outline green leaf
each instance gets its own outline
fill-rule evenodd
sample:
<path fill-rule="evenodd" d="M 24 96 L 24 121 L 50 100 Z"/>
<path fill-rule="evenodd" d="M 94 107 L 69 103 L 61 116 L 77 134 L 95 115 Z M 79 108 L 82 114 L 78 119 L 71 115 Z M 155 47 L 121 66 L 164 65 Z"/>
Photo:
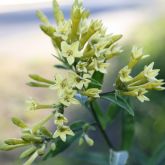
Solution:
<path fill-rule="evenodd" d="M 96 88 L 101 89 L 100 83 L 101 85 L 103 83 L 104 75 L 103 73 L 97 71 L 93 74 L 92 78 L 93 82 L 99 82 L 97 83 L 99 84 L 95 83 L 96 84 L 93 83 L 89 84 L 89 88 Z"/>
<path fill-rule="evenodd" d="M 126 112 L 124 110 L 122 118 L 122 142 L 121 147 L 123 150 L 127 150 L 131 147 L 134 135 L 134 117 L 130 115 Z"/>
<path fill-rule="evenodd" d="M 106 116 L 107 122 L 109 122 L 111 124 L 114 120 L 120 111 L 120 107 L 115 104 L 111 104 L 108 109 L 105 116 Z"/>
<path fill-rule="evenodd" d="M 106 94 L 102 94 L 100 95 L 102 99 L 104 99 L 110 101 L 115 104 L 116 104 L 123 109 L 127 111 L 130 115 L 134 116 L 134 112 L 132 108 L 129 104 L 124 98 L 120 96 L 116 96 L 116 94 L 114 93 L 104 93 Z"/>
<path fill-rule="evenodd" d="M 53 66 L 57 68 L 59 69 L 64 69 L 65 70 L 70 69 L 68 67 L 64 65 L 57 64 Z"/>
<path fill-rule="evenodd" d="M 165 163 L 165 140 L 162 144 L 161 142 L 160 144 L 157 148 L 149 161 L 147 165 L 164 165 Z"/>
<path fill-rule="evenodd" d="M 53 11 L 54 17 L 58 25 L 60 22 L 64 22 L 64 15 L 59 6 L 56 0 L 53 0 Z"/>
<path fill-rule="evenodd" d="M 107 122 L 106 118 L 101 110 L 101 109 L 97 101 L 96 100 L 92 102 L 93 107 L 95 111 L 95 113 L 96 113 L 98 118 L 101 123 L 102 126 L 105 130 L 107 123 Z"/>
<path fill-rule="evenodd" d="M 107 154 L 92 152 L 84 152 L 82 153 L 74 153 L 70 155 L 69 155 L 72 159 L 83 160 L 81 161 L 86 162 L 96 165 L 108 165 L 108 156 Z"/>
<path fill-rule="evenodd" d="M 49 158 L 53 157 L 67 149 L 69 146 L 81 136 L 83 132 L 82 128 L 85 123 L 86 122 L 80 121 L 74 123 L 69 127 L 75 132 L 75 136 L 68 136 L 66 142 L 64 142 L 59 138 L 58 138 L 54 140 L 56 145 L 56 150 L 52 151 L 51 149 L 44 157 L 43 160 L 47 160 Z"/>
<path fill-rule="evenodd" d="M 126 151 L 121 151 L 115 152 L 117 151 L 110 150 L 109 165 L 126 165 L 128 158 L 128 152 Z"/>

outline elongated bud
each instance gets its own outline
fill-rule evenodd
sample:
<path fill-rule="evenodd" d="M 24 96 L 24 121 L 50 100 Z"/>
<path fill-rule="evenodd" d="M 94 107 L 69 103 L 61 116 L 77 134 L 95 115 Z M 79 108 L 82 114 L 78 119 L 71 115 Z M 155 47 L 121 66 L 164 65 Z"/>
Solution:
<path fill-rule="evenodd" d="M 33 142 L 42 143 L 43 141 L 41 137 L 33 136 L 35 135 L 26 134 L 21 137 L 24 141 L 30 142 Z"/>
<path fill-rule="evenodd" d="M 122 34 L 116 34 L 118 35 L 113 35 L 112 38 L 111 38 L 113 43 L 121 39 L 123 36 Z"/>
<path fill-rule="evenodd" d="M 52 133 L 46 128 L 45 127 L 41 127 L 40 130 L 42 133 L 43 134 L 51 138 L 52 137 Z"/>
<path fill-rule="evenodd" d="M 50 26 L 40 25 L 40 29 L 46 34 L 51 37 L 53 37 L 54 32 L 56 31 L 54 27 L 52 26 Z"/>
<path fill-rule="evenodd" d="M 84 140 L 82 136 L 79 140 L 79 146 L 81 146 L 84 142 Z"/>
<path fill-rule="evenodd" d="M 14 145 L 26 143 L 21 139 L 17 139 L 13 138 L 14 139 L 8 139 L 4 141 L 6 144 L 10 145 Z"/>
<path fill-rule="evenodd" d="M 31 165 L 38 156 L 38 152 L 37 151 L 33 153 L 33 155 L 22 165 Z"/>
<path fill-rule="evenodd" d="M 34 146 L 31 147 L 23 152 L 20 156 L 20 159 L 23 159 L 29 156 L 35 152 L 37 148 Z"/>
<path fill-rule="evenodd" d="M 53 11 L 54 17 L 58 25 L 60 22 L 64 22 L 64 15 L 59 6 L 56 0 L 53 0 Z"/>
<path fill-rule="evenodd" d="M 55 143 L 51 143 L 51 150 L 54 151 L 56 150 L 56 144 Z"/>
<path fill-rule="evenodd" d="M 39 149 L 37 151 L 39 156 L 40 156 L 44 155 L 46 146 L 44 143 L 43 146 Z"/>
<path fill-rule="evenodd" d="M 30 74 L 29 77 L 34 80 L 37 81 L 46 83 L 50 84 L 54 84 L 54 82 L 50 80 L 44 78 L 38 75 L 34 74 Z"/>
<path fill-rule="evenodd" d="M 86 133 L 84 136 L 84 137 L 86 141 L 89 146 L 93 146 L 94 144 L 93 138 L 92 140 Z"/>
<path fill-rule="evenodd" d="M 50 85 L 39 83 L 34 82 L 30 82 L 25 84 L 28 84 L 26 85 L 33 87 L 37 87 L 48 88 Z"/>
<path fill-rule="evenodd" d="M 12 145 L 8 145 L 3 143 L 1 144 L 0 145 L 0 150 L 5 151 L 13 150 L 14 149 L 25 146 L 26 145 L 28 144 L 22 144 Z"/>
<path fill-rule="evenodd" d="M 42 11 L 38 10 L 36 13 L 36 15 L 42 23 L 49 25 L 50 24 L 48 19 L 44 13 Z"/>
<path fill-rule="evenodd" d="M 21 128 L 27 128 L 28 126 L 24 123 L 25 122 L 20 119 L 15 117 L 13 117 L 12 120 L 13 124 L 15 124 L 17 126 Z"/>

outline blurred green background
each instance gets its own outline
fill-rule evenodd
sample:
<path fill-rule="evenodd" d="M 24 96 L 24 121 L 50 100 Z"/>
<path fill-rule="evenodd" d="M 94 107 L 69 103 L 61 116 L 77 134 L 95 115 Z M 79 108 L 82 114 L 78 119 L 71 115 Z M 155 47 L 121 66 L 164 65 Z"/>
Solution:
<path fill-rule="evenodd" d="M 28 80 L 28 74 L 33 73 L 40 74 L 48 78 L 52 78 L 57 73 L 62 71 L 55 70 L 52 66 L 58 62 L 50 55 L 54 50 L 48 38 L 39 30 L 39 22 L 35 17 L 35 10 L 39 9 L 43 9 L 52 21 L 51 10 L 51 1 L 38 1 L 31 3 L 25 0 L 20 3 L 14 0 L 12 1 L 6 1 L 6 4 L 0 1 L 0 56 L 1 60 L 0 75 L 1 79 L 0 84 L 0 140 L 10 137 L 15 137 L 19 136 L 19 132 L 16 128 L 10 121 L 12 116 L 19 116 L 30 124 L 37 122 L 41 118 L 48 113 L 44 111 L 36 112 L 30 112 L 26 111 L 25 100 L 29 97 L 33 97 L 40 101 L 51 103 L 56 100 L 56 94 L 52 91 L 48 91 L 44 89 L 34 89 L 24 85 Z M 121 56 L 110 61 L 109 71 L 105 79 L 104 91 L 111 90 L 115 78 L 120 68 L 126 64 L 129 56 L 132 45 L 143 47 L 146 54 L 152 55 L 136 68 L 137 73 L 145 64 L 149 64 L 151 61 L 155 61 L 155 68 L 160 68 L 160 74 L 158 78 L 165 79 L 165 4 L 164 0 L 148 0 L 144 1 L 130 0 L 122 0 L 112 1 L 104 0 L 96 2 L 92 0 L 88 2 L 84 0 L 85 5 L 91 10 L 92 18 L 102 19 L 109 33 L 122 33 L 124 36 L 120 43 L 123 46 L 124 52 Z M 135 136 L 132 147 L 130 150 L 130 157 L 128 165 L 143 165 L 150 158 L 158 159 L 156 165 L 165 165 L 165 97 L 164 92 L 150 92 L 151 101 L 146 103 L 140 103 L 132 98 L 132 103 L 135 110 Z M 78 147 L 77 142 L 65 152 L 53 159 L 41 163 L 40 161 L 35 164 L 44 165 L 68 165 L 72 164 L 77 165 L 90 165 L 99 164 L 99 160 L 103 158 L 108 159 L 101 154 L 106 155 L 107 148 L 99 132 L 91 132 L 91 137 L 95 139 L 95 147 L 89 148 L 88 146 Z M 92 120 L 91 116 L 86 110 L 79 106 L 75 106 L 67 110 L 67 115 L 71 121 L 83 118 L 87 120 Z M 0 165 L 6 165 L 21 164 L 18 159 L 18 154 L 21 150 L 17 151 L 5 152 L 0 152 Z M 120 137 L 119 121 L 115 121 L 107 130 L 112 141 L 117 145 Z M 69 9 L 72 1 L 62 0 L 61 3 L 67 19 L 69 15 Z M 91 164 L 92 156 L 95 161 Z M 54 129 L 50 123 L 49 128 Z M 106 107 L 106 102 L 102 105 Z M 90 156 L 91 152 L 95 154 Z"/>

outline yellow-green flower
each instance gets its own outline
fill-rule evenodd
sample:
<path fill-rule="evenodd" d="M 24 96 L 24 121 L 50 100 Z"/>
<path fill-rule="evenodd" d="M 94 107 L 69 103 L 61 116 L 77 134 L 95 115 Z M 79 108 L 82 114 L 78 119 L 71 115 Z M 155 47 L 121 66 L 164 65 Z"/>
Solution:
<path fill-rule="evenodd" d="M 132 78 L 130 75 L 131 71 L 132 70 L 127 67 L 129 66 L 125 66 L 124 68 L 120 70 L 119 75 L 119 77 L 122 82 L 126 82 L 131 80 Z"/>
<path fill-rule="evenodd" d="M 84 74 L 83 77 L 80 76 L 73 72 L 70 74 L 70 79 L 72 80 L 70 80 L 73 87 L 75 87 L 79 89 L 82 89 L 83 87 L 87 87 L 90 82 L 89 78 L 90 78 L 92 77 L 88 74 Z"/>
<path fill-rule="evenodd" d="M 87 90 L 83 92 L 84 95 L 89 97 L 96 98 L 100 97 L 99 94 L 100 92 L 101 94 L 101 90 L 100 90 L 97 88 L 89 88 L 91 89 L 87 89 Z"/>
<path fill-rule="evenodd" d="M 69 21 L 63 21 L 65 22 L 61 22 L 59 23 L 57 28 L 56 29 L 56 30 L 53 35 L 57 37 L 61 37 L 62 39 L 66 41 L 68 38 L 68 36 L 71 30 L 71 22 Z"/>
<path fill-rule="evenodd" d="M 67 135 L 74 136 L 75 135 L 74 132 L 69 128 L 71 127 L 65 126 L 60 126 L 62 127 L 58 127 L 53 136 L 53 138 L 55 138 L 60 137 L 63 142 L 66 142 L 66 139 Z"/>
<path fill-rule="evenodd" d="M 36 110 L 38 105 L 38 103 L 32 98 L 30 98 L 30 99 L 26 101 L 27 105 L 27 109 L 30 110 Z"/>
<path fill-rule="evenodd" d="M 59 93 L 60 96 L 64 91 L 65 90 L 69 88 L 70 88 L 70 86 L 66 78 L 61 77 L 63 76 L 57 75 L 55 78 L 55 84 L 50 86 L 51 89 L 57 89 Z"/>
<path fill-rule="evenodd" d="M 92 58 L 92 61 L 88 67 L 90 69 L 98 71 L 102 73 L 106 73 L 107 72 L 107 68 L 108 64 L 103 61 L 105 60 L 99 60 L 94 58 L 93 60 Z"/>
<path fill-rule="evenodd" d="M 145 94 L 149 92 L 143 88 L 141 88 L 139 89 L 138 90 L 137 98 L 142 102 L 146 101 L 150 101 L 151 100 L 144 95 Z"/>
<path fill-rule="evenodd" d="M 87 62 L 85 62 L 79 61 L 77 65 L 76 64 L 76 68 L 78 72 L 82 72 L 87 73 Z"/>
<path fill-rule="evenodd" d="M 137 86 L 137 88 L 131 91 L 122 92 L 122 94 L 128 96 L 132 96 L 137 97 L 138 100 L 142 102 L 146 101 L 150 101 L 149 98 L 147 98 L 144 94 L 148 93 L 148 91 L 144 88 L 138 88 Z"/>
<path fill-rule="evenodd" d="M 128 65 L 129 68 L 133 68 L 140 60 L 148 57 L 150 55 L 146 55 L 143 53 L 143 49 L 141 48 L 137 48 L 135 45 L 132 49 L 132 52 L 129 64 Z"/>
<path fill-rule="evenodd" d="M 161 69 L 153 69 L 154 63 L 153 61 L 152 63 L 147 66 L 145 66 L 144 71 L 144 76 L 149 80 L 147 81 L 152 81 L 157 79 L 155 78 L 158 74 L 160 70 Z"/>
<path fill-rule="evenodd" d="M 79 104 L 78 99 L 77 101 L 74 97 L 76 93 L 77 92 L 71 89 L 68 89 L 64 91 L 63 95 L 61 95 L 61 97 L 59 99 L 59 103 L 64 104 L 62 105 L 69 106 L 71 104 Z"/>
<path fill-rule="evenodd" d="M 59 126 L 60 124 L 60 126 L 63 125 L 63 124 L 68 122 L 68 119 L 62 114 L 57 112 L 55 115 L 55 122 L 54 120 L 55 124 Z"/>
<path fill-rule="evenodd" d="M 62 49 L 61 55 L 66 58 L 66 59 L 71 66 L 74 62 L 75 60 L 75 58 L 79 58 L 83 56 L 83 54 L 80 50 L 79 52 L 79 42 L 77 41 L 73 43 L 70 45 L 66 42 L 64 40 L 61 44 L 61 51 Z"/>

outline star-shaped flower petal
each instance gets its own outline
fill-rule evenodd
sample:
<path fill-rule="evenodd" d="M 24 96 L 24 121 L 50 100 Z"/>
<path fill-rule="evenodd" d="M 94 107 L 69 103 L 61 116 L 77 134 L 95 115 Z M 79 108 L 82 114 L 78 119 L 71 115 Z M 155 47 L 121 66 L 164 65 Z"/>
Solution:
<path fill-rule="evenodd" d="M 74 63 L 75 59 L 75 58 L 79 58 L 83 56 L 83 54 L 80 50 L 79 52 L 79 42 L 77 41 L 73 43 L 70 45 L 66 42 L 64 40 L 61 44 L 61 51 L 62 49 L 61 55 L 66 58 L 67 62 L 68 60 L 69 65 L 72 65 Z"/>

